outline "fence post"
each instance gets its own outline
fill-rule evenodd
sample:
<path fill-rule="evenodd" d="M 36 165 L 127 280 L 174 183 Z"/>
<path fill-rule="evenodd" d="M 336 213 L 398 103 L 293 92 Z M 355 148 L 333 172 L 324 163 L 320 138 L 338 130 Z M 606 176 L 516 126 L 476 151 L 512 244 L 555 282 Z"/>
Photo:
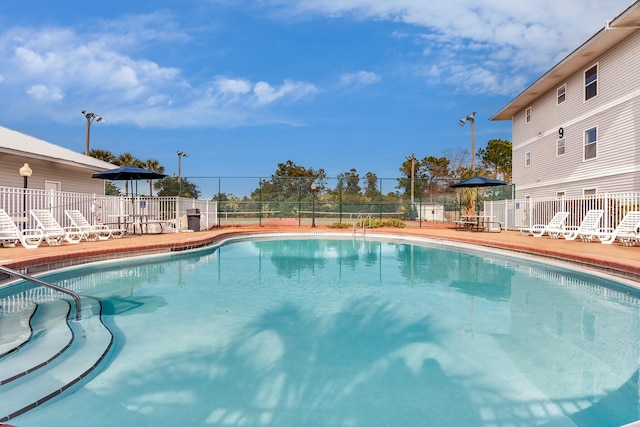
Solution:
<path fill-rule="evenodd" d="M 297 179 L 298 187 L 298 215 L 297 213 L 298 219 L 298 225 L 300 228 L 301 224 L 301 220 L 302 202 L 302 186 L 301 179 Z"/>
<path fill-rule="evenodd" d="M 262 180 L 260 177 L 259 182 L 259 207 L 258 205 L 259 211 L 259 225 L 261 228 L 262 224 Z"/>

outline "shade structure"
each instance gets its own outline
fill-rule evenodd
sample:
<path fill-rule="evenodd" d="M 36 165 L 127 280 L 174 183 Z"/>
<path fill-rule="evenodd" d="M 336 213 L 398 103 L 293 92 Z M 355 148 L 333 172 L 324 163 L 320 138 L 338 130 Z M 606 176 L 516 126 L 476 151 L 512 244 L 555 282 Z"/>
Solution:
<path fill-rule="evenodd" d="M 92 178 L 112 180 L 139 180 L 162 179 L 168 175 L 142 168 L 130 166 L 124 166 L 119 168 L 105 171 L 97 172 L 92 175 Z"/>
<path fill-rule="evenodd" d="M 463 181 L 450 185 L 450 187 L 455 188 L 463 188 L 486 187 L 507 185 L 507 183 L 503 181 L 480 176 L 477 176 L 464 181 Z"/>
<path fill-rule="evenodd" d="M 474 213 L 478 204 L 478 187 L 489 187 L 507 185 L 507 183 L 503 181 L 495 179 L 479 176 L 475 176 L 475 177 L 450 185 L 450 187 L 455 188 L 476 188 L 476 199 L 475 206 L 473 206 Z"/>

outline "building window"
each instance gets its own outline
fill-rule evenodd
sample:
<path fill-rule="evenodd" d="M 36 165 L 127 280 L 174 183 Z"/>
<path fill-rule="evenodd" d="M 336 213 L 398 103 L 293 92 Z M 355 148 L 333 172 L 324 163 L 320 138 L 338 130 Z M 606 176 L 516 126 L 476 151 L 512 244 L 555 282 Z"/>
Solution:
<path fill-rule="evenodd" d="M 525 155 L 525 166 L 527 167 L 531 165 L 531 152 L 526 152 Z"/>
<path fill-rule="evenodd" d="M 589 196 L 596 195 L 597 193 L 596 189 L 592 188 L 593 189 L 584 189 L 583 192 L 583 196 Z"/>
<path fill-rule="evenodd" d="M 557 157 L 562 156 L 565 154 L 566 150 L 565 140 L 564 138 L 562 139 L 557 140 L 556 149 L 556 155 Z"/>
<path fill-rule="evenodd" d="M 531 121 L 531 107 L 530 107 L 525 110 L 525 123 L 530 123 Z"/>
<path fill-rule="evenodd" d="M 584 160 L 596 159 L 597 155 L 597 128 L 595 127 L 589 129 L 585 131 L 584 138 Z"/>
<path fill-rule="evenodd" d="M 566 98 L 566 84 L 557 89 L 557 104 L 560 104 L 564 102 Z"/>
<path fill-rule="evenodd" d="M 585 80 L 585 101 L 597 96 L 597 90 L 598 68 L 597 64 L 584 72 Z"/>
<path fill-rule="evenodd" d="M 557 198 L 560 199 L 564 197 L 565 197 L 565 192 L 563 191 L 561 192 L 557 192 L 556 195 Z"/>

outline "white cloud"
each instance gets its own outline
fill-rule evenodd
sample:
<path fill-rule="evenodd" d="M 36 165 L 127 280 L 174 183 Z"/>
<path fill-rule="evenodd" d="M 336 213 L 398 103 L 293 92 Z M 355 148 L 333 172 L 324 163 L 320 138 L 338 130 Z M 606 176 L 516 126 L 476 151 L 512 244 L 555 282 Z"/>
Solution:
<path fill-rule="evenodd" d="M 284 84 L 278 87 L 275 87 L 266 82 L 262 81 L 255 84 L 253 91 L 258 105 L 262 105 L 271 103 L 279 99 L 286 97 L 293 100 L 298 100 L 314 94 L 318 92 L 316 86 L 308 83 L 285 80 Z"/>
<path fill-rule="evenodd" d="M 241 79 L 223 78 L 218 78 L 216 81 L 216 85 L 219 92 L 223 94 L 243 95 L 251 92 L 252 86 L 250 82 L 246 80 Z"/>
<path fill-rule="evenodd" d="M 64 95 L 60 88 L 52 87 L 48 87 L 44 85 L 34 85 L 27 90 L 27 94 L 28 94 L 33 98 L 37 100 L 50 101 L 61 101 L 64 97 Z"/>
<path fill-rule="evenodd" d="M 265 82 L 253 83 L 246 79 L 230 77 L 215 77 L 212 83 L 194 85 L 186 80 L 181 69 L 164 65 L 140 56 L 147 41 L 184 41 L 187 37 L 178 31 L 168 31 L 175 27 L 166 14 L 154 14 L 137 18 L 132 16 L 113 22 L 105 22 L 101 29 L 109 32 L 94 31 L 85 34 L 64 28 L 10 28 L 0 33 L 0 68 L 3 72 L 3 98 L 7 99 L 26 93 L 33 99 L 44 104 L 29 106 L 31 111 L 43 110 L 62 117 L 65 113 L 60 110 L 53 112 L 43 103 L 73 98 L 73 107 L 99 105 L 101 115 L 108 116 L 110 123 L 133 122 L 142 126 L 178 127 L 208 124 L 228 125 L 248 120 L 247 110 L 255 111 L 282 102 L 298 101 L 319 91 L 314 84 L 286 79 L 280 86 Z M 74 117 L 67 113 L 65 117 Z"/>
<path fill-rule="evenodd" d="M 441 76 L 449 73 L 467 76 L 458 83 L 467 82 L 470 74 L 478 71 L 478 62 L 483 62 L 487 58 L 500 58 L 502 62 L 486 63 L 481 67 L 483 77 L 471 76 L 476 85 L 474 92 L 491 92 L 497 88 L 503 94 L 506 87 L 498 82 L 516 79 L 523 74 L 532 77 L 546 70 L 604 26 L 606 20 L 614 17 L 629 5 L 629 0 L 537 0 L 530 2 L 507 2 L 503 0 L 486 0 L 479 3 L 475 0 L 434 0 L 426 1 L 404 0 L 264 0 L 268 4 L 277 8 L 283 19 L 314 16 L 341 17 L 359 20 L 385 20 L 405 23 L 414 28 L 413 38 L 421 47 L 427 67 L 432 66 L 439 67 Z M 398 41 L 409 37 L 409 30 L 393 32 L 390 37 Z M 451 56 L 449 48 L 455 52 L 455 61 Z M 460 68 L 466 68 L 466 73 L 460 73 Z M 509 84 L 509 90 L 514 90 L 514 85 Z M 452 68 L 445 70 L 446 63 Z"/>
<path fill-rule="evenodd" d="M 368 85 L 376 83 L 381 80 L 381 77 L 375 73 L 366 71 L 360 71 L 353 73 L 347 73 L 342 75 L 340 79 L 342 86 L 361 85 Z"/>

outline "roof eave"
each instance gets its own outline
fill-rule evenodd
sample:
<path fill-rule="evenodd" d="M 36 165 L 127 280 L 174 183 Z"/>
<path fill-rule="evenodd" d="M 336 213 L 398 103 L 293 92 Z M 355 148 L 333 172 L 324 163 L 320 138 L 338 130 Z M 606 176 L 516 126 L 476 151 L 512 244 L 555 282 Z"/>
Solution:
<path fill-rule="evenodd" d="M 638 0 L 614 19 L 607 22 L 605 26 L 584 43 L 536 80 L 527 88 L 519 94 L 496 114 L 492 116 L 489 120 L 511 120 L 516 113 L 526 108 L 538 98 L 553 88 L 558 87 L 572 75 L 579 70 L 594 62 L 600 56 L 614 46 L 640 29 L 640 0 Z"/>

